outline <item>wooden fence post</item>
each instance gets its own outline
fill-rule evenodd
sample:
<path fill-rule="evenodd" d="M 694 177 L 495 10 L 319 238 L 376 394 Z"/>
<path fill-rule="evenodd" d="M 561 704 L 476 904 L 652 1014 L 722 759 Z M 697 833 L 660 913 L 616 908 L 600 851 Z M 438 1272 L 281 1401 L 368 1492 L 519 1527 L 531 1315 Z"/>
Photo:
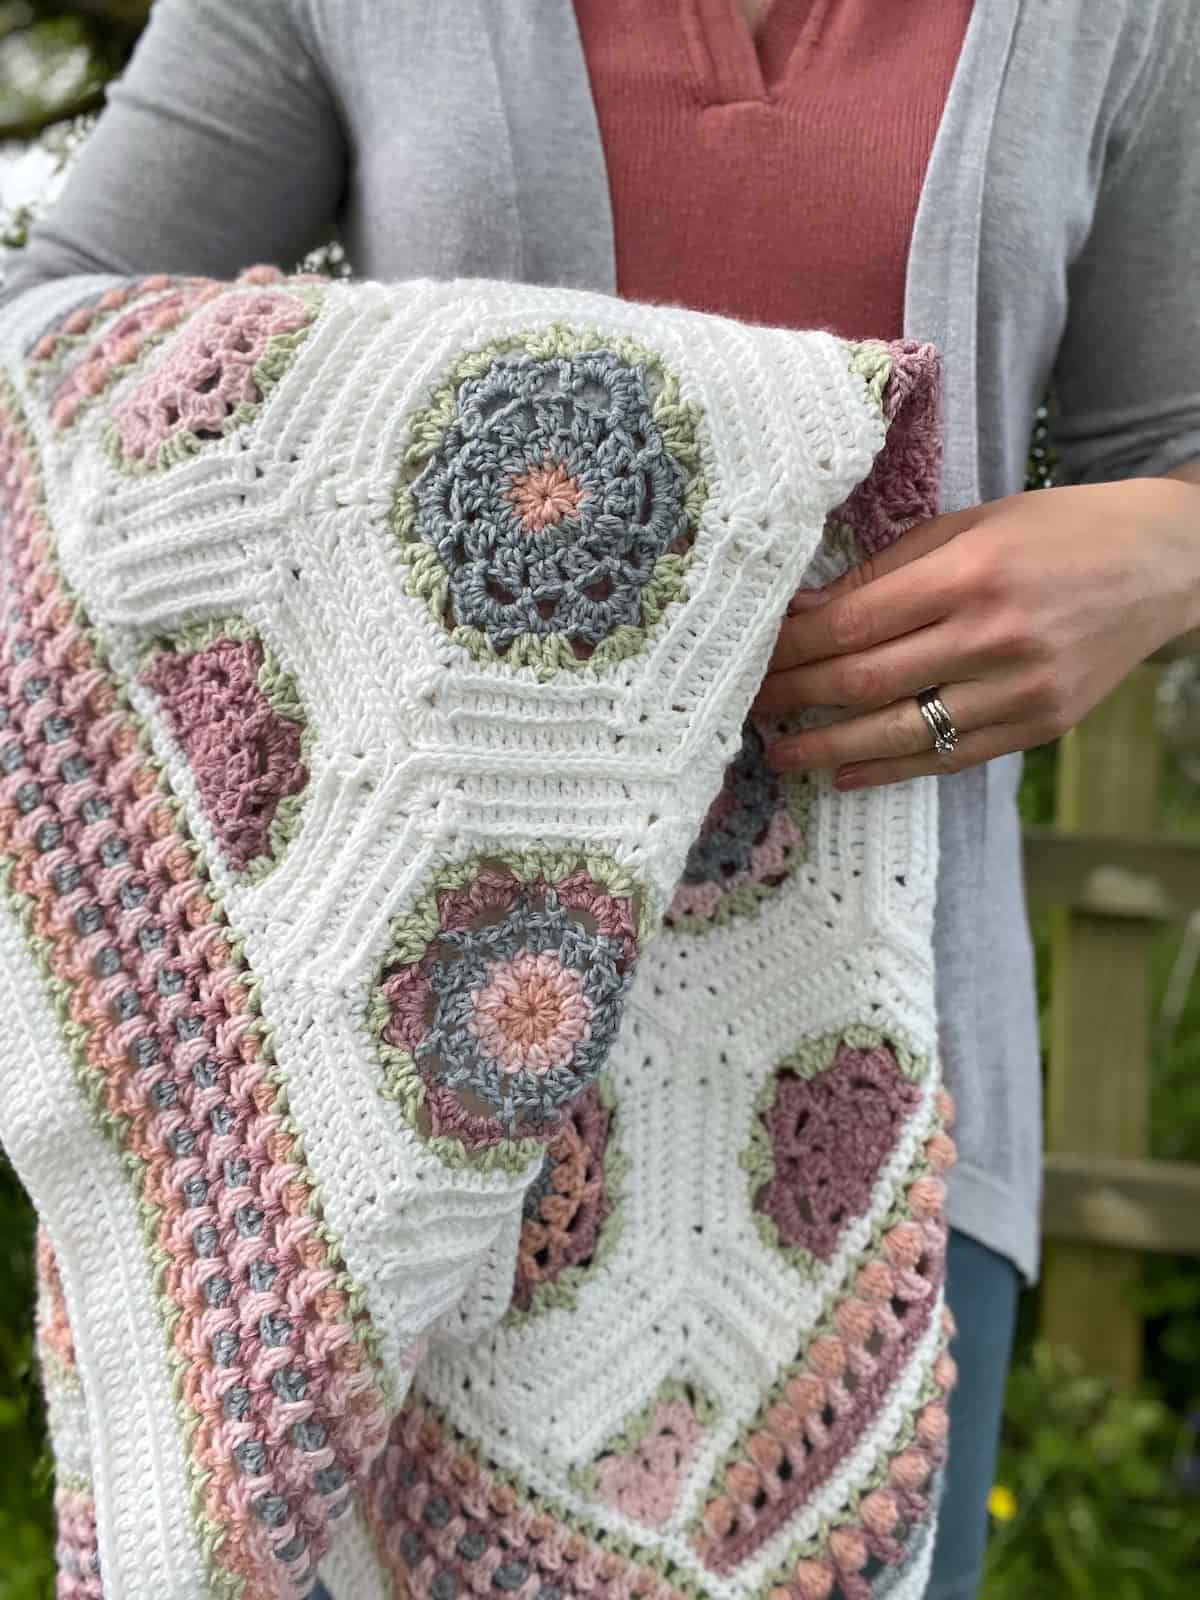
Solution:
<path fill-rule="evenodd" d="M 1047 1150 L 1054 1155 L 1137 1159 L 1147 1153 L 1151 1030 L 1150 949 L 1160 924 L 1151 907 L 1088 906 L 1054 911 L 1047 1103 Z M 1060 832 L 1150 837 L 1156 829 L 1160 754 L 1155 717 L 1156 667 L 1142 666 L 1062 742 L 1058 783 L 1057 824 Z M 1090 1244 L 1047 1241 L 1040 1307 L 1041 1332 L 1048 1340 L 1074 1347 L 1093 1371 L 1128 1379 L 1138 1376 L 1143 1325 L 1132 1301 L 1141 1271 L 1136 1254 Z"/>

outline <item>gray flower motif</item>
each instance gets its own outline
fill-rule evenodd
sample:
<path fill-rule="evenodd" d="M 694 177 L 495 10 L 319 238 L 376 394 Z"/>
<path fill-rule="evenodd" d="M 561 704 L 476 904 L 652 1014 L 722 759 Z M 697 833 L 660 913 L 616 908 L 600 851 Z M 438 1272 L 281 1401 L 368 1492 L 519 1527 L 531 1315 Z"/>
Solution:
<path fill-rule="evenodd" d="M 618 626 L 642 626 L 642 594 L 660 558 L 674 547 L 686 549 L 688 474 L 667 448 L 655 419 L 645 371 L 603 349 L 545 360 L 520 352 L 499 357 L 481 377 L 463 382 L 457 393 L 456 415 L 412 488 L 416 509 L 415 536 L 433 549 L 448 577 L 450 624 L 480 629 L 501 656 L 520 638 L 566 637 L 578 659 L 587 659 Z"/>
<path fill-rule="evenodd" d="M 619 1027 L 624 1002 L 632 977 L 623 940 L 586 929 L 550 888 L 522 893 L 501 920 L 491 925 L 440 933 L 437 959 L 428 963 L 427 972 L 436 1003 L 432 1024 L 414 1054 L 423 1074 L 462 1095 L 467 1090 L 484 1102 L 508 1135 L 520 1125 L 544 1125 L 602 1069 Z"/>

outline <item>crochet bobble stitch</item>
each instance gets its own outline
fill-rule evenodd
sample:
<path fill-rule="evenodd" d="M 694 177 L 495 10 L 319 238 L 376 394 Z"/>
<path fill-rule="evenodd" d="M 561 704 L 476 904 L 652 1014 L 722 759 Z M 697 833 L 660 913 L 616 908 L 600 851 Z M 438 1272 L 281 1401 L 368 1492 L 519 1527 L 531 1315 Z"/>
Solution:
<path fill-rule="evenodd" d="M 603 729 L 587 760 L 664 771 L 705 752 L 662 742 L 632 758 L 633 699 L 716 718 L 688 679 L 706 629 L 728 629 L 712 680 L 700 684 L 713 701 L 732 685 L 740 639 L 712 598 L 723 582 L 763 636 L 799 575 L 798 552 L 754 543 L 780 522 L 809 540 L 810 579 L 898 537 L 935 507 L 940 469 L 936 356 L 928 347 L 745 330 L 574 293 L 496 288 L 504 313 L 460 334 L 448 290 L 417 287 L 423 330 L 442 312 L 456 331 L 424 368 L 387 478 L 308 495 L 350 546 L 366 524 L 398 559 L 404 593 L 387 597 L 403 645 L 432 650 L 434 718 L 490 721 L 496 822 L 441 832 L 386 902 L 342 1002 L 370 1107 L 381 1218 L 360 1219 L 335 1201 L 347 1150 L 322 1151 L 289 1025 L 288 983 L 240 916 L 266 904 L 310 853 L 328 775 L 322 720 L 331 702 L 303 648 L 256 598 L 131 627 L 127 681 L 59 567 L 28 411 L 47 432 L 48 471 L 99 440 L 104 495 L 144 494 L 142 480 L 171 473 L 170 486 L 243 456 L 260 478 L 306 363 L 330 373 L 331 319 L 349 368 L 363 329 L 407 313 L 405 288 L 331 287 L 254 268 L 233 286 L 163 276 L 93 292 L 34 342 L 19 385 L 0 391 L 0 890 L 59 1016 L 80 1096 L 117 1152 L 145 1228 L 205 1591 L 224 1600 L 304 1600 L 321 1563 L 340 1600 L 336 1563 L 350 1549 L 366 1575 L 360 1600 L 917 1600 L 945 1460 L 946 1396 L 954 1380 L 943 1299 L 950 1104 L 937 1088 L 930 974 L 913 976 L 932 811 L 906 794 L 885 813 L 810 776 L 775 776 L 766 763 L 785 729 L 739 722 L 750 692 L 708 746 L 711 776 L 671 857 L 556 812 L 548 827 L 514 824 L 524 792 L 513 759 L 561 749 L 552 714 Z M 50 1238 L 39 1242 L 39 1355 L 58 1461 L 59 1600 L 103 1600 L 95 1431 Z M 776 422 L 752 385 L 740 400 L 738 340 L 754 338 L 802 399 L 768 484 L 754 459 L 731 482 L 707 405 L 757 443 Z M 914 891 L 880 911 L 853 866 L 872 828 Z M 814 507 L 837 450 L 859 453 L 821 542 Z M 701 383 L 672 332 L 684 317 L 721 381 Z M 896 995 L 888 920 L 901 924 L 910 1006 Z M 780 961 L 802 998 L 749 985 Z M 456 748 L 418 749 L 449 789 Z M 388 1219 L 385 1169 L 400 1170 L 403 1206 Z M 702 596 L 684 645 L 671 629 Z M 542 715 L 545 743 L 519 743 Z"/>
<path fill-rule="evenodd" d="M 167 1260 L 161 1313 L 188 1431 L 197 1497 L 214 1551 L 214 1581 L 247 1580 L 266 1563 L 278 1566 L 280 1593 L 304 1595 L 334 1519 L 348 1504 L 351 1480 L 382 1439 L 382 1397 L 356 1300 L 314 1199 L 312 1183 L 273 1074 L 269 1045 L 240 961 L 155 766 L 141 755 L 142 731 L 110 680 L 99 644 L 54 566 L 30 438 L 10 393 L 0 395 L 0 472 L 7 523 L 3 547 L 11 650 L 0 663 L 0 882 L 73 1024 L 75 1060 L 82 1087 L 125 1156 L 147 1220 L 147 1242 Z M 68 1527 L 84 1525 L 76 1505 Z"/>

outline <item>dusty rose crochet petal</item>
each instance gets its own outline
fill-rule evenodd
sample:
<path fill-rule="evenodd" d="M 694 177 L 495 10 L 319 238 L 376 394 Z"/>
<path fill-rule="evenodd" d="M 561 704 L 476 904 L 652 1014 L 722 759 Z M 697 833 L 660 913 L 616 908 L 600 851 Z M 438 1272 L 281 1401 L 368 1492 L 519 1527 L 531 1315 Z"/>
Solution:
<path fill-rule="evenodd" d="M 198 650 L 161 651 L 142 678 L 160 696 L 169 725 L 187 754 L 205 811 L 231 865 L 239 871 L 271 853 L 271 832 L 281 800 L 302 791 L 309 777 L 301 755 L 302 729 L 299 723 L 276 712 L 258 683 L 264 656 L 260 642 L 225 636 Z"/>
<path fill-rule="evenodd" d="M 890 1049 L 860 1050 L 842 1043 L 829 1069 L 810 1077 L 786 1070 L 777 1074 L 775 1100 L 763 1114 L 775 1165 L 775 1175 L 756 1197 L 756 1208 L 773 1220 L 784 1244 L 800 1246 L 822 1261 L 831 1258 L 843 1229 L 865 1210 L 879 1172 L 892 1151 L 908 1116 L 921 1100 L 917 1086 L 904 1077 Z"/>
<path fill-rule="evenodd" d="M 831 521 L 845 523 L 854 531 L 864 552 L 874 555 L 896 541 L 915 524 L 937 515 L 942 461 L 941 396 L 941 361 L 935 346 L 904 339 L 887 345 L 892 358 L 892 369 L 883 393 L 883 409 L 888 428 L 887 440 L 870 474 L 832 515 Z"/>

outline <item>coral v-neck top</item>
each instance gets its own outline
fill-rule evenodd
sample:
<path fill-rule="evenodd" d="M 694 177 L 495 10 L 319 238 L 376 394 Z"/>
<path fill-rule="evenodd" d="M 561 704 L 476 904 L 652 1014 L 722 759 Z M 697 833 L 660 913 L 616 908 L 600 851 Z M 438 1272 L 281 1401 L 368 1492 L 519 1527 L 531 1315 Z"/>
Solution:
<path fill-rule="evenodd" d="M 676 304 L 778 326 L 824 326 L 845 336 L 899 337 L 902 333 L 907 259 L 921 186 L 971 10 L 971 0 L 773 0 L 755 36 L 737 0 L 574 0 L 606 157 L 614 221 L 619 294 L 631 299 Z"/>

